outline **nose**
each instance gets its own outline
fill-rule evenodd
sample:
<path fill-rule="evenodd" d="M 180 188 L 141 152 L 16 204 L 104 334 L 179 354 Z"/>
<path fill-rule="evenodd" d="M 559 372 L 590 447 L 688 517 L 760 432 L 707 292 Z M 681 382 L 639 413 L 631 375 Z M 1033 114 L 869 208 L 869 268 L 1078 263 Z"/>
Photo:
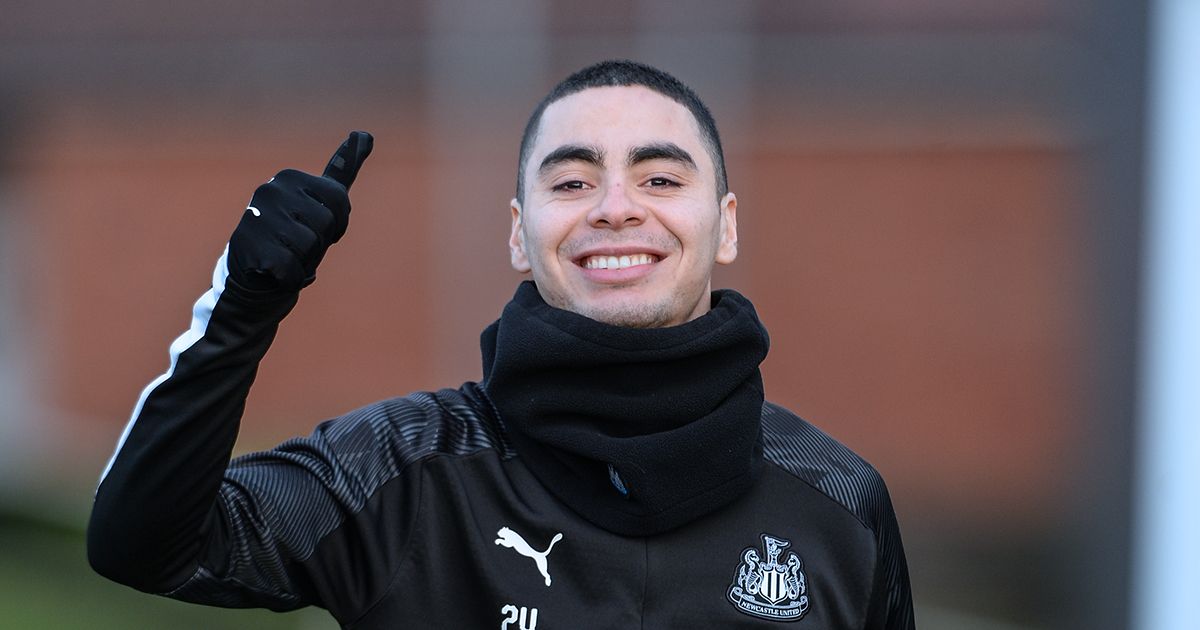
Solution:
<path fill-rule="evenodd" d="M 587 218 L 590 225 L 597 228 L 620 229 L 640 225 L 646 220 L 646 209 L 629 195 L 625 186 L 621 183 L 613 183 L 607 187 L 603 196 L 597 205 L 589 211 Z"/>

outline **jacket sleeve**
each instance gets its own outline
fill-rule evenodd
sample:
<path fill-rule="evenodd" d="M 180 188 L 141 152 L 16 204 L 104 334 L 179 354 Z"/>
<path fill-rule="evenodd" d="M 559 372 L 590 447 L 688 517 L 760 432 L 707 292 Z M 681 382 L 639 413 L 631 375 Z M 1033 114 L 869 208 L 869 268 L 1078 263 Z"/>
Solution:
<path fill-rule="evenodd" d="M 149 384 L 142 393 L 112 457 L 101 476 L 88 528 L 87 543 L 89 563 L 102 575 L 144 591 L 168 595 L 199 575 L 216 571 L 247 573 L 230 579 L 243 585 L 243 593 L 228 605 L 258 605 L 278 609 L 295 608 L 310 599 L 312 589 L 282 572 L 252 575 L 256 570 L 225 560 L 201 564 L 206 557 L 236 557 L 237 553 L 255 553 L 277 566 L 288 564 L 283 549 L 259 526 L 255 549 L 230 550 L 239 544 L 247 547 L 250 531 L 239 534 L 247 540 L 237 541 L 238 522 L 262 524 L 261 505 L 245 495 L 245 488 L 226 478 L 226 470 L 236 438 L 246 396 L 281 320 L 296 303 L 297 294 L 256 294 L 228 282 L 227 250 L 217 263 L 210 289 L 194 304 L 191 327 L 171 344 L 169 369 Z"/>
<path fill-rule="evenodd" d="M 875 494 L 874 516 L 877 550 L 875 584 L 868 627 L 889 630 L 911 630 L 915 628 L 914 610 L 908 569 L 896 516 L 883 479 L 879 476 Z"/>

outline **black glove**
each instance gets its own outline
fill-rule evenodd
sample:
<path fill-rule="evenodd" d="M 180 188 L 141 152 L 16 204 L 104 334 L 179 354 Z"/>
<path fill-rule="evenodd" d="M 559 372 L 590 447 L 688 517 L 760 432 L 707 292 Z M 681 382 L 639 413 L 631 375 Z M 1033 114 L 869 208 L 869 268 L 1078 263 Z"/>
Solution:
<path fill-rule="evenodd" d="M 373 149 L 373 137 L 364 131 L 354 131 L 336 152 L 320 177 L 290 169 L 282 171 L 256 190 L 240 222 L 230 237 L 228 259 L 229 278 L 244 288 L 257 291 L 297 291 L 315 280 L 315 272 L 328 247 L 339 240 L 347 229 L 350 204 L 348 193 L 360 167 Z"/>

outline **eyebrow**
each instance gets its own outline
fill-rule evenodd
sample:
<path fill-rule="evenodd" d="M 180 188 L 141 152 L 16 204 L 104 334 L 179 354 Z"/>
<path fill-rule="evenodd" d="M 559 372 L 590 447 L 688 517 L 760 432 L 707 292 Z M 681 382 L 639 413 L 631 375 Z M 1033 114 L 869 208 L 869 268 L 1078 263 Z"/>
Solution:
<path fill-rule="evenodd" d="M 696 162 L 688 152 L 676 144 L 669 142 L 664 142 L 636 147 L 630 150 L 627 160 L 627 165 L 632 166 L 642 162 L 654 160 L 666 160 L 678 163 L 694 171 L 698 170 Z"/>
<path fill-rule="evenodd" d="M 582 162 L 602 167 L 605 153 L 600 149 L 592 146 L 569 144 L 558 147 L 549 153 L 541 162 L 538 168 L 538 173 L 542 174 L 549 169 L 561 163 L 575 161 Z"/>

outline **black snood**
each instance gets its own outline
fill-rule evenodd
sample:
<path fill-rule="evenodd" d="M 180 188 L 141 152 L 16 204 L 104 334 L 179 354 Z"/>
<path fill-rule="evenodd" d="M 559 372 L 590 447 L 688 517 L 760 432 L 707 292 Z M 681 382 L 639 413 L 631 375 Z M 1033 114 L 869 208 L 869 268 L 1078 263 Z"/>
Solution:
<path fill-rule="evenodd" d="M 678 327 L 637 329 L 608 325 L 545 304 L 532 282 L 523 282 L 497 322 L 485 329 L 481 340 L 485 391 L 494 403 L 519 455 L 538 479 L 565 504 L 596 525 L 622 535 L 645 536 L 673 529 L 733 501 L 750 487 L 761 468 L 760 415 L 764 397 L 759 365 L 768 351 L 769 339 L 750 301 L 732 290 L 713 291 L 711 311 Z"/>

